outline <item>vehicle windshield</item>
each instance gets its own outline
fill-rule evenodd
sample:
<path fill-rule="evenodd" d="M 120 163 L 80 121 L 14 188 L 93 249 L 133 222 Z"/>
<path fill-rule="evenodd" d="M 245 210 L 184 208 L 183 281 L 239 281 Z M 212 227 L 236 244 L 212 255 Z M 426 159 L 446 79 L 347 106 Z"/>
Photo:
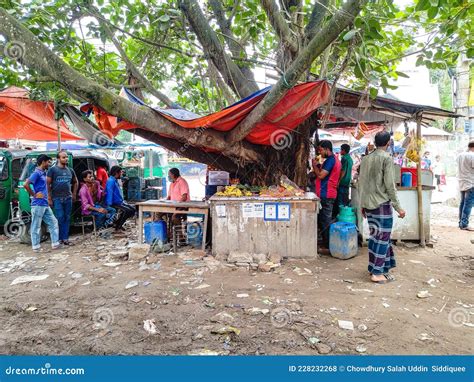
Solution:
<path fill-rule="evenodd" d="M 36 167 L 36 158 L 27 158 L 25 163 L 19 180 L 22 182 L 26 181 L 31 175 L 34 171 Z M 54 166 L 57 159 L 53 159 L 51 162 L 50 167 Z"/>
<path fill-rule="evenodd" d="M 0 181 L 2 181 L 8 179 L 8 162 L 6 157 L 2 155 L 0 155 Z"/>

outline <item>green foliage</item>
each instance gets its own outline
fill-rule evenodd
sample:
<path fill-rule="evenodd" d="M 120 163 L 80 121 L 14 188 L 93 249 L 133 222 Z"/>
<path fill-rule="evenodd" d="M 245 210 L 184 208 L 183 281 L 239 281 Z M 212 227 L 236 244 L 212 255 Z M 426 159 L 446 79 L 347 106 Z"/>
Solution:
<path fill-rule="evenodd" d="M 97 18 L 106 20 L 129 57 L 156 89 L 160 89 L 185 108 L 201 113 L 221 107 L 224 103 L 222 93 L 208 73 L 207 53 L 203 50 L 179 8 L 179 0 L 53 0 L 49 1 L 39 0 L 0 0 L 0 6 L 4 7 L 68 64 L 89 78 L 115 91 L 128 82 L 129 77 L 124 62 L 99 24 Z M 418 65 L 425 65 L 434 70 L 451 67 L 462 50 L 471 58 L 474 54 L 473 38 L 474 18 L 472 0 L 415 0 L 415 5 L 402 10 L 391 0 L 369 1 L 353 25 L 341 34 L 330 46 L 326 62 L 316 59 L 310 71 L 319 73 L 323 65 L 327 67 L 326 78 L 335 79 L 340 73 L 342 64 L 349 51 L 348 63 L 342 70 L 342 80 L 359 89 L 368 89 L 372 98 L 381 91 L 393 88 L 393 80 L 407 75 L 397 70 L 397 65 L 404 56 L 416 53 Z M 288 55 L 271 26 L 259 0 L 222 0 L 223 8 L 235 41 L 245 48 L 245 54 L 234 58 L 237 65 L 266 69 L 278 66 L 284 70 L 289 64 Z M 71 101 L 71 96 L 57 84 L 39 79 L 37 74 L 16 61 L 3 57 L 0 61 L 0 88 L 12 85 L 34 88 L 45 97 Z M 304 0 L 301 9 L 295 6 L 281 12 L 299 41 L 303 41 L 304 28 L 310 17 L 314 1 Z M 206 2 L 199 2 L 211 26 L 215 30 L 222 44 L 226 43 L 210 7 Z M 342 4 L 342 0 L 332 0 L 323 23 L 327 22 Z M 94 7 L 99 9 L 98 15 L 93 12 Z"/>

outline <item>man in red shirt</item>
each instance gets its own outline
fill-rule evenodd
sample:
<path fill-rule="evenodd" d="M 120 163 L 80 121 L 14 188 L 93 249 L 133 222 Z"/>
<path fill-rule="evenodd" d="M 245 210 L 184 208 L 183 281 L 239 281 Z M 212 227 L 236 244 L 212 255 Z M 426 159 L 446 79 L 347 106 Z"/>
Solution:
<path fill-rule="evenodd" d="M 315 187 L 316 185 L 316 193 L 320 199 L 321 207 L 318 216 L 318 224 L 321 231 L 322 241 L 319 252 L 323 254 L 329 254 L 329 232 L 332 221 L 332 216 L 334 205 L 337 199 L 337 190 L 341 169 L 341 163 L 338 158 L 334 155 L 332 143 L 327 140 L 322 140 L 318 146 L 318 152 L 325 159 L 322 165 L 313 160 L 313 170 L 316 176 Z"/>
<path fill-rule="evenodd" d="M 189 187 L 187 181 L 181 177 L 179 169 L 175 168 L 170 168 L 168 175 L 168 179 L 170 182 L 170 186 L 168 195 L 167 199 L 172 201 L 183 202 L 190 201 Z"/>
<path fill-rule="evenodd" d="M 105 191 L 107 180 L 108 180 L 108 176 L 107 172 L 105 168 L 101 166 L 98 166 L 96 172 L 96 180 L 100 182 L 100 184 Z"/>

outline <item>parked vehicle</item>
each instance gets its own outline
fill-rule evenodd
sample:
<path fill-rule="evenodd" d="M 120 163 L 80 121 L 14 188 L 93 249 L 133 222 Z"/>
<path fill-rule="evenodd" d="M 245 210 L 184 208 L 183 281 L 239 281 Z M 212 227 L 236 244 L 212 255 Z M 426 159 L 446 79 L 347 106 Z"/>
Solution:
<path fill-rule="evenodd" d="M 30 196 L 23 187 L 25 181 L 29 178 L 36 168 L 36 159 L 41 154 L 45 154 L 53 158 L 51 166 L 55 165 L 56 161 L 56 152 L 49 152 L 35 151 L 29 153 L 26 157 L 25 163 L 19 181 L 19 206 L 21 213 L 21 219 L 24 226 L 20 233 L 20 240 L 24 243 L 31 243 L 30 234 L 31 212 Z M 103 166 L 108 172 L 113 165 L 118 165 L 117 161 L 106 154 L 95 150 L 76 150 L 68 151 L 69 161 L 68 166 L 73 169 L 79 179 L 82 172 L 86 170 L 90 170 L 95 171 L 98 166 Z M 73 206 L 72 223 L 79 220 L 80 216 L 80 210 L 79 201 L 76 201 L 77 204 Z M 46 228 L 44 227 L 43 235 L 46 237 Z"/>
<path fill-rule="evenodd" d="M 9 232 L 13 228 L 9 225 L 15 212 L 18 206 L 18 184 L 21 173 L 27 154 L 31 152 L 27 150 L 11 149 L 4 148 L 6 149 L 0 149 L 0 226 L 4 226 L 4 232 Z M 9 226 L 6 227 L 5 224 Z"/>

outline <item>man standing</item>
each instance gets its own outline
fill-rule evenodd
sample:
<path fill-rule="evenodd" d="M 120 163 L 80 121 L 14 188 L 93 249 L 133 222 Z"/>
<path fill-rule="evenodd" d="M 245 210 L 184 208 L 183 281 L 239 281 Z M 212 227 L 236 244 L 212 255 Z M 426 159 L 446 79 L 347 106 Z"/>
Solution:
<path fill-rule="evenodd" d="M 32 218 L 30 231 L 33 251 L 37 252 L 41 252 L 40 240 L 41 242 L 41 224 L 44 221 L 48 228 L 51 238 L 51 244 L 53 249 L 59 248 L 60 244 L 58 240 L 58 222 L 48 204 L 48 190 L 46 180 L 46 172 L 49 166 L 51 158 L 46 155 L 42 154 L 37 157 L 37 168 L 26 182 L 25 181 L 24 187 L 32 199 L 31 202 L 31 208 Z"/>
<path fill-rule="evenodd" d="M 468 151 L 460 154 L 457 159 L 458 169 L 458 177 L 461 194 L 461 201 L 459 211 L 459 228 L 463 230 L 474 231 L 474 227 L 469 226 L 469 220 L 473 204 L 474 204 L 474 141 L 471 141 L 468 145 Z"/>
<path fill-rule="evenodd" d="M 110 176 L 106 184 L 106 190 L 105 203 L 106 207 L 112 207 L 118 212 L 118 216 L 115 227 L 117 231 L 123 230 L 123 225 L 127 219 L 132 218 L 135 214 L 135 208 L 124 202 L 121 186 L 119 184 L 119 180 L 122 175 L 122 168 L 119 166 L 113 166 L 110 171 Z"/>
<path fill-rule="evenodd" d="M 48 194 L 49 205 L 53 207 L 54 213 L 58 221 L 59 227 L 59 242 L 65 245 L 70 245 L 69 238 L 69 230 L 72 207 L 72 203 L 75 202 L 78 188 L 78 182 L 74 171 L 68 167 L 68 155 L 66 151 L 59 151 L 57 154 L 57 164 L 48 170 L 47 176 Z"/>
<path fill-rule="evenodd" d="M 81 214 L 87 216 L 92 214 L 95 218 L 97 228 L 101 228 L 105 225 L 107 227 L 112 224 L 115 216 L 115 209 L 111 207 L 104 208 L 100 204 L 95 202 L 93 198 L 93 190 L 94 186 L 98 187 L 97 192 L 97 198 L 100 200 L 102 192 L 100 185 L 95 185 L 95 181 L 91 170 L 85 170 L 81 175 L 83 183 L 79 191 L 79 196 L 81 203 Z"/>
<path fill-rule="evenodd" d="M 395 258 L 391 242 L 391 234 L 393 223 L 392 206 L 397 211 L 400 218 L 405 218 L 405 212 L 401 207 L 397 195 L 395 181 L 393 160 L 387 152 L 391 136 L 388 132 L 383 131 L 376 134 L 375 139 L 376 150 L 363 158 L 361 162 L 358 189 L 363 216 L 368 219 L 370 235 L 368 245 L 369 261 L 368 270 L 371 275 L 371 282 L 383 284 L 394 280 L 389 271 L 396 266 Z"/>
<path fill-rule="evenodd" d="M 319 252 L 323 254 L 329 254 L 329 231 L 332 219 L 334 204 L 337 198 L 337 186 L 339 181 L 341 169 L 341 164 L 332 151 L 333 147 L 331 142 L 327 140 L 322 140 L 318 146 L 318 152 L 325 160 L 322 165 L 318 164 L 313 158 L 313 168 L 316 178 L 315 184 L 316 186 L 316 193 L 320 199 L 321 207 L 318 217 L 318 224 L 320 228 L 322 237 L 322 244 Z"/>
<path fill-rule="evenodd" d="M 353 160 L 350 155 L 350 146 L 347 144 L 343 144 L 341 147 L 341 170 L 337 194 L 337 208 L 339 205 L 348 206 L 349 204 L 349 189 L 351 181 L 352 175 Z"/>

